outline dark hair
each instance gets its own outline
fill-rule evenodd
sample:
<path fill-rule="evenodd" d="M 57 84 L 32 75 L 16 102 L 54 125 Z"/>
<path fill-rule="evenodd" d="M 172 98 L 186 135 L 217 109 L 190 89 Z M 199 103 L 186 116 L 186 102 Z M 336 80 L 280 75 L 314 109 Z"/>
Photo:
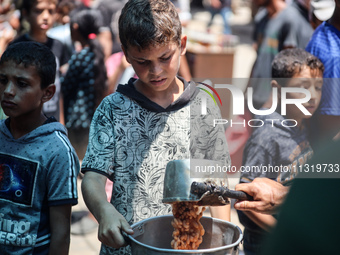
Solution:
<path fill-rule="evenodd" d="M 9 61 L 14 61 L 17 65 L 22 64 L 26 67 L 31 66 L 35 67 L 41 79 L 41 89 L 45 88 L 51 84 L 54 84 L 55 80 L 56 72 L 56 60 L 55 56 L 50 49 L 46 46 L 40 43 L 31 41 L 25 42 L 19 42 L 11 44 L 6 49 L 1 57 L 0 62 L 0 66 Z"/>
<path fill-rule="evenodd" d="M 282 83 L 283 80 L 287 80 L 293 77 L 297 73 L 301 72 L 303 67 L 308 67 L 312 70 L 317 70 L 323 73 L 324 67 L 321 61 L 317 57 L 306 51 L 300 48 L 291 48 L 280 51 L 275 57 L 272 63 L 272 79 L 280 79 L 280 85 L 285 86 L 285 82 Z"/>
<path fill-rule="evenodd" d="M 119 18 L 119 37 L 122 44 L 126 50 L 129 46 L 136 46 L 140 49 L 144 49 L 150 46 L 160 45 L 164 45 L 170 42 L 175 42 L 180 46 L 181 36 L 181 23 L 175 7 L 170 0 L 129 0 L 124 7 Z"/>
<path fill-rule="evenodd" d="M 35 2 L 38 0 L 22 0 L 21 7 L 21 8 L 19 9 L 24 10 L 28 13 L 30 13 L 31 10 L 33 5 L 37 3 Z M 57 0 L 49 0 L 52 1 L 56 4 L 57 7 L 59 1 Z"/>
<path fill-rule="evenodd" d="M 71 19 L 70 22 L 72 26 L 75 23 L 79 24 L 78 25 L 78 30 L 82 37 L 86 39 L 89 39 L 89 35 L 92 34 L 98 34 L 103 22 L 99 11 L 97 10 L 86 8 L 81 7 L 81 8 L 73 10 L 70 15 Z"/>
<path fill-rule="evenodd" d="M 70 15 L 71 19 L 71 27 L 74 23 L 78 23 L 78 30 L 81 36 L 88 42 L 90 49 L 94 54 L 95 57 L 94 62 L 94 69 L 95 81 L 94 85 L 97 101 L 97 105 L 101 100 L 106 90 L 107 72 L 106 74 L 105 58 L 103 50 L 101 45 L 96 38 L 102 24 L 102 18 L 99 11 L 97 10 L 86 8 L 81 7 L 81 8 L 73 10 Z"/>

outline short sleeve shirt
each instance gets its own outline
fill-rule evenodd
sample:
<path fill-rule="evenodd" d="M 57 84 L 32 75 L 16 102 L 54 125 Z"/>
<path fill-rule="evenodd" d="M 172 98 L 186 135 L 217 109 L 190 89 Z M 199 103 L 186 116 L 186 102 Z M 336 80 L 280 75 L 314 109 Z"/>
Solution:
<path fill-rule="evenodd" d="M 218 124 L 216 128 L 212 128 L 213 118 L 221 118 L 218 107 L 209 103 L 207 111 L 210 115 L 202 118 L 198 107 L 193 107 L 200 105 L 203 92 L 199 92 L 195 98 L 180 109 L 163 112 L 157 112 L 148 110 L 122 93 L 117 92 L 105 98 L 97 110 L 91 123 L 89 145 L 82 166 L 82 171 L 95 171 L 107 176 L 114 183 L 111 202 L 130 224 L 150 217 L 167 214 L 171 214 L 171 205 L 162 203 L 163 193 L 163 183 L 166 164 L 172 160 L 193 158 L 218 160 L 229 166 L 230 159 L 223 126 Z M 104 246 L 100 254 L 121 254 L 125 248 L 116 251 Z"/>
<path fill-rule="evenodd" d="M 324 65 L 325 68 L 323 76 L 324 78 L 324 83 L 322 89 L 322 96 L 320 104 L 319 109 L 320 114 L 325 115 L 329 115 L 340 116 L 340 46 L 340 31 L 330 24 L 324 21 L 315 31 L 312 38 L 307 47 L 306 50 L 320 59 Z"/>

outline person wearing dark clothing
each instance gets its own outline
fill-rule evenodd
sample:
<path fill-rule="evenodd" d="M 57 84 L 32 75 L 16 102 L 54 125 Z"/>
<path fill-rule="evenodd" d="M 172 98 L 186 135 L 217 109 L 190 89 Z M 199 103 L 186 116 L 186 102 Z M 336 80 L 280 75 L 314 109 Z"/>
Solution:
<path fill-rule="evenodd" d="M 56 11 L 57 1 L 55 0 L 37 0 L 33 1 L 29 0 L 24 0 L 22 6 L 22 13 L 23 17 L 27 20 L 30 25 L 30 31 L 27 33 L 22 35 L 15 39 L 12 43 L 27 41 L 34 41 L 39 42 L 46 45 L 53 52 L 56 57 L 57 65 L 56 81 L 55 82 L 56 88 L 56 92 L 54 96 L 50 101 L 45 104 L 43 109 L 44 113 L 48 116 L 53 116 L 63 124 L 64 120 L 62 113 L 60 110 L 60 75 L 59 70 L 62 65 L 66 64 L 70 57 L 69 52 L 64 44 L 57 40 L 51 38 L 47 36 L 47 32 L 53 25 L 54 20 L 53 16 Z"/>

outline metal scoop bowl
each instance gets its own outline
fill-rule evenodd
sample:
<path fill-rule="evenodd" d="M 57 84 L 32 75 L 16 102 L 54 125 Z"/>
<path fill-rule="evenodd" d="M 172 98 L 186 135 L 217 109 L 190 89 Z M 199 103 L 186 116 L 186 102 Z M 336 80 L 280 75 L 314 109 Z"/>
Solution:
<path fill-rule="evenodd" d="M 227 178 L 210 178 L 212 177 L 210 173 L 204 173 L 200 174 L 200 178 L 190 178 L 190 170 L 195 166 L 210 166 L 220 164 L 220 162 L 210 160 L 198 159 L 187 159 L 183 160 L 177 160 L 171 161 L 167 164 L 165 174 L 164 181 L 163 198 L 162 203 L 189 202 L 196 202 L 201 206 L 220 206 L 230 204 L 230 198 L 241 200 L 253 200 L 253 198 L 246 193 L 241 191 L 230 190 L 227 186 L 228 182 Z"/>

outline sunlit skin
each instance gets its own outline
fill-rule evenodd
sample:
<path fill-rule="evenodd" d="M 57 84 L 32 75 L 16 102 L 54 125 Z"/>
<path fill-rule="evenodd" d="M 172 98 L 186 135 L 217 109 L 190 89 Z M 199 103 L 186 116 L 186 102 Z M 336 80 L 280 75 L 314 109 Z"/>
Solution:
<path fill-rule="evenodd" d="M 174 41 L 166 45 L 160 45 L 146 49 L 139 50 L 137 47 L 128 47 L 128 49 L 123 48 L 127 61 L 131 64 L 135 71 L 135 72 L 139 79 L 134 84 L 137 91 L 138 91 L 156 103 L 165 108 L 177 99 L 182 93 L 184 89 L 184 84 L 176 77 L 180 63 L 180 57 L 185 54 L 186 48 L 186 39 L 185 35 L 181 40 L 181 45 L 176 44 Z"/>
<path fill-rule="evenodd" d="M 55 17 L 56 11 L 56 1 L 50 0 L 34 0 L 35 3 L 29 13 L 24 12 L 24 16 L 30 24 L 30 31 L 29 33 L 30 37 L 39 42 L 46 42 L 46 33 L 53 25 Z"/>
<path fill-rule="evenodd" d="M 287 112 L 286 117 L 288 119 L 292 119 L 296 120 L 299 126 L 301 126 L 303 119 L 307 119 L 311 117 L 314 113 L 319 105 L 321 99 L 321 95 L 323 82 L 323 74 L 318 70 L 312 70 L 308 67 L 304 66 L 299 73 L 296 73 L 288 83 L 286 87 L 290 87 L 303 88 L 309 91 L 311 95 L 310 100 L 306 103 L 301 104 L 312 114 L 310 115 L 306 115 L 294 104 L 287 104 L 286 109 Z M 287 93 L 287 99 L 297 99 L 304 98 L 306 94 L 300 93 Z"/>
<path fill-rule="evenodd" d="M 0 67 L 0 98 L 1 106 L 5 114 L 11 118 L 10 126 L 13 136 L 19 129 L 18 136 L 20 132 L 27 133 L 39 126 L 47 119 L 42 113 L 42 109 L 43 103 L 49 100 L 53 95 L 55 91 L 55 86 L 52 84 L 46 88 L 42 89 L 40 83 L 41 79 L 34 66 L 28 66 L 26 67 L 22 64 L 17 64 L 13 61 L 4 62 Z M 21 130 L 21 127 L 25 127 L 27 130 Z"/>

